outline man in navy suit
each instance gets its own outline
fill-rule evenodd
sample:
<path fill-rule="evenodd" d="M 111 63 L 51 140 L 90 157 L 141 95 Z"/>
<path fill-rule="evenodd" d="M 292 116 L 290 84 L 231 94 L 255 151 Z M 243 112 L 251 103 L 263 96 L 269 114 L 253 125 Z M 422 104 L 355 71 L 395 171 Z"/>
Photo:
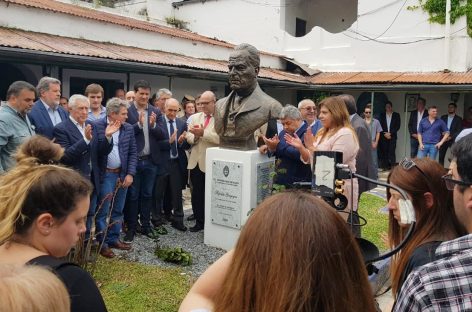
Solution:
<path fill-rule="evenodd" d="M 443 145 L 439 148 L 439 163 L 444 166 L 444 161 L 447 149 L 451 147 L 454 142 L 455 142 L 456 138 L 462 130 L 462 118 L 456 115 L 456 111 L 457 107 L 456 103 L 451 102 L 448 106 L 448 114 L 441 117 L 441 118 L 446 124 L 449 131 L 449 136 Z"/>
<path fill-rule="evenodd" d="M 137 227 L 138 219 L 138 214 L 140 217 L 142 233 L 151 238 L 157 238 L 157 233 L 152 230 L 150 219 L 151 209 L 153 204 L 152 199 L 153 192 L 160 155 L 159 141 L 164 139 L 165 134 L 162 126 L 163 122 L 162 115 L 159 109 L 149 105 L 149 100 L 151 89 L 149 82 L 142 80 L 136 82 L 134 86 L 135 96 L 135 100 L 130 106 L 128 110 L 128 121 L 134 128 L 138 159 L 136 173 L 134 177 L 134 181 L 130 188 L 127 205 L 125 213 L 125 219 L 128 228 L 124 240 L 125 244 L 133 241 Z"/>
<path fill-rule="evenodd" d="M 61 122 L 68 119 L 68 113 L 59 105 L 61 93 L 60 88 L 61 84 L 59 80 L 49 77 L 42 77 L 38 84 L 37 89 L 40 99 L 34 103 L 34 105 L 28 116 L 35 129 L 36 134 L 42 135 L 52 139 L 54 127 Z"/>
<path fill-rule="evenodd" d="M 70 113 L 68 118 L 54 127 L 53 134 L 56 143 L 60 144 L 64 149 L 64 154 L 61 160 L 61 163 L 74 169 L 81 173 L 85 177 L 91 180 L 96 188 L 99 184 L 97 179 L 92 179 L 91 170 L 91 153 L 90 146 L 92 139 L 92 129 L 91 125 L 86 123 L 88 114 L 89 104 L 87 97 L 77 94 L 70 97 L 68 106 Z M 87 218 L 87 230 L 86 235 L 87 237 L 91 228 L 96 206 L 96 192 L 94 191 L 91 197 L 90 206 Z"/>
<path fill-rule="evenodd" d="M 382 127 L 383 131 L 380 138 L 379 149 L 380 167 L 389 170 L 396 162 L 396 154 L 395 156 L 396 149 L 397 133 L 400 129 L 401 120 L 400 116 L 397 112 L 393 112 L 392 102 L 387 101 L 385 105 L 385 112 L 380 114 L 379 120 Z"/>
<path fill-rule="evenodd" d="M 409 119 L 408 126 L 409 131 L 410 135 L 410 154 L 411 158 L 415 158 L 418 153 L 419 142 L 418 141 L 418 130 L 421 120 L 428 117 L 428 113 L 425 108 L 426 104 L 426 99 L 419 97 L 417 101 L 417 109 L 411 112 Z"/>
<path fill-rule="evenodd" d="M 182 199 L 182 189 L 186 186 L 187 157 L 184 149 L 189 147 L 185 139 L 187 127 L 186 122 L 175 117 L 179 110 L 179 102 L 173 98 L 168 98 L 165 103 L 165 116 L 163 116 L 164 122 L 163 126 L 165 135 L 164 140 L 160 141 L 161 161 L 159 165 L 162 173 L 157 179 L 155 189 L 156 199 L 156 203 L 163 202 L 164 195 L 170 197 L 171 206 L 173 211 L 171 226 L 181 231 L 187 230 L 183 223 L 183 216 L 184 218 Z M 157 222 L 163 221 L 161 206 L 157 203 L 153 212 L 153 218 L 157 217 Z M 171 191 L 165 195 L 166 190 Z"/>
<path fill-rule="evenodd" d="M 137 155 L 135 139 L 133 126 L 125 122 L 128 115 L 127 102 L 118 98 L 113 98 L 108 101 L 106 107 L 107 117 L 92 122 L 93 134 L 94 139 L 91 147 L 94 152 L 92 159 L 93 171 L 94 175 L 98 175 L 100 185 L 98 193 L 99 202 L 103 201 L 103 205 L 97 213 L 96 222 L 96 227 L 97 239 L 103 243 L 100 252 L 104 257 L 113 258 L 116 254 L 109 248 L 115 248 L 125 250 L 129 250 L 131 246 L 120 241 L 119 236 L 123 221 L 123 213 L 128 187 L 132 185 L 134 177 L 136 173 Z M 110 213 L 110 208 L 111 198 L 105 199 L 110 194 L 114 194 L 113 205 Z M 102 235 L 109 227 L 105 237 Z M 107 216 L 110 216 L 109 222 L 107 224 Z"/>
<path fill-rule="evenodd" d="M 300 111 L 295 107 L 291 105 L 287 105 L 281 110 L 280 117 L 283 128 L 279 135 L 272 138 L 263 137 L 264 141 L 267 146 L 269 156 L 275 155 L 276 159 L 280 159 L 280 163 L 277 168 L 278 172 L 274 182 L 289 187 L 295 182 L 311 182 L 312 176 L 310 164 L 306 164 L 301 161 L 300 154 L 297 148 L 290 145 L 286 142 L 285 135 L 298 136 L 304 143 L 304 136 L 308 126 L 302 119 Z"/>

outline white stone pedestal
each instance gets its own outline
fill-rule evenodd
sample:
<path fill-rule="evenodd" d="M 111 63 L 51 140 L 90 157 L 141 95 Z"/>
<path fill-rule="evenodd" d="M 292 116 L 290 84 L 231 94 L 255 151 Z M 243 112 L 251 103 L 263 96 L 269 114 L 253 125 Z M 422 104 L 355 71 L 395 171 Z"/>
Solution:
<path fill-rule="evenodd" d="M 274 159 L 260 154 L 258 150 L 244 151 L 225 149 L 216 147 L 207 149 L 206 153 L 205 218 L 204 243 L 208 245 L 228 250 L 232 249 L 236 244 L 241 228 L 245 223 L 248 217 L 248 212 L 253 208 L 267 195 L 268 191 L 262 187 L 269 184 L 270 172 L 273 168 Z"/>

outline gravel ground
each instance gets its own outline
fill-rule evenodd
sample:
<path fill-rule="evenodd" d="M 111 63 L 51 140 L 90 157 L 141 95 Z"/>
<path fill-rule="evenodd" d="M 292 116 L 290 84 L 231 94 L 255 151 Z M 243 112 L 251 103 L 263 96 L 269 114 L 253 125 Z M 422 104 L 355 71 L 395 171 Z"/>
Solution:
<path fill-rule="evenodd" d="M 168 224 L 164 226 L 167 230 L 168 234 L 159 236 L 159 243 L 147 237 L 138 234 L 135 238 L 132 245 L 132 249 L 129 251 L 114 250 L 118 257 L 131 261 L 135 261 L 145 264 L 157 265 L 163 267 L 179 268 L 194 277 L 197 277 L 203 273 L 209 265 L 214 262 L 226 252 L 218 248 L 207 246 L 203 243 L 204 238 L 203 231 L 193 233 L 189 231 L 183 232 L 176 230 Z M 157 244 L 163 247 L 181 247 L 184 251 L 189 252 L 192 256 L 192 265 L 186 267 L 165 262 L 157 258 L 154 254 Z M 184 222 L 188 229 L 194 225 L 194 221 L 187 221 L 186 218 L 192 214 L 190 199 L 190 193 L 188 189 L 183 192 L 184 202 L 184 211 L 185 215 Z"/>

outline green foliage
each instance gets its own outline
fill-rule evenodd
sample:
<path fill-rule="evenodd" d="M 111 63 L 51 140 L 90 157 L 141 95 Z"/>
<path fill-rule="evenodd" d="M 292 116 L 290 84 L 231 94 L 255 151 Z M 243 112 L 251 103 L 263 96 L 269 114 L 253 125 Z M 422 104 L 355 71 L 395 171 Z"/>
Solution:
<path fill-rule="evenodd" d="M 387 214 L 379 210 L 387 204 L 386 200 L 380 197 L 371 194 L 363 193 L 361 196 L 359 203 L 359 214 L 367 220 L 367 225 L 362 228 L 362 237 L 370 241 L 376 245 L 382 252 L 388 249 L 385 243 L 384 237 L 386 237 L 388 229 L 388 214 Z"/>
<path fill-rule="evenodd" d="M 188 22 L 186 22 L 182 20 L 178 19 L 174 17 L 165 17 L 166 23 L 175 27 L 176 28 L 181 29 L 188 30 L 187 27 Z"/>
<path fill-rule="evenodd" d="M 410 6 L 406 9 L 413 10 L 417 9 L 421 7 L 423 10 L 429 14 L 429 22 L 434 23 L 445 24 L 446 18 L 446 0 L 419 0 L 419 6 Z M 451 8 L 450 15 L 451 23 L 454 24 L 456 20 L 462 16 L 466 16 L 467 20 L 467 30 L 468 34 L 472 37 L 472 0 L 451 0 Z"/>
<path fill-rule="evenodd" d="M 172 248 L 165 247 L 161 247 L 158 245 L 156 249 L 155 254 L 158 258 L 166 262 L 169 262 L 182 265 L 183 266 L 187 266 L 192 264 L 192 255 L 181 248 L 180 247 Z"/>
<path fill-rule="evenodd" d="M 179 269 L 173 269 L 163 268 L 153 265 L 147 265 L 116 259 L 108 259 L 100 258 L 94 275 L 106 304 L 109 311 L 118 312 L 128 312 L 132 311 L 141 312 L 153 311 L 166 312 L 173 312 L 177 311 L 181 302 L 190 288 L 190 281 L 189 276 L 185 274 Z"/>

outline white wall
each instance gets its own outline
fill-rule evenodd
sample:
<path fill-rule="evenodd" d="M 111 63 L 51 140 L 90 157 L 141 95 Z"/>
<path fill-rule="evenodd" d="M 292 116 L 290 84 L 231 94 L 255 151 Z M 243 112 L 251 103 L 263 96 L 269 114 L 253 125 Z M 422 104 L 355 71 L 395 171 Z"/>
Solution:
<path fill-rule="evenodd" d="M 297 9 L 282 5 L 284 1 L 277 0 L 255 1 L 227 0 L 201 2 L 184 5 L 174 12 L 177 18 L 190 21 L 189 27 L 192 31 L 236 43 L 245 41 L 254 45 L 260 49 L 289 56 L 300 62 L 324 71 L 437 71 L 447 68 L 453 71 L 467 71 L 472 63 L 472 40 L 463 29 L 466 25 L 465 17 L 459 18 L 451 28 L 451 40 L 449 66 L 444 59 L 444 39 L 428 40 L 444 36 L 445 26 L 429 23 L 427 14 L 420 9 L 412 11 L 406 7 L 418 5 L 417 0 L 407 0 L 403 6 L 404 1 L 392 0 L 358 0 L 358 19 L 348 30 L 337 34 L 331 33 L 319 27 L 315 27 L 306 37 L 296 38 L 284 31 L 286 14 L 293 14 Z M 317 14 L 329 17 L 338 14 L 341 9 Z M 355 32 L 380 41 L 368 40 Z M 211 18 L 200 18 L 207 15 L 212 11 Z M 419 40 L 415 43 L 407 43 Z M 398 17 L 394 20 L 399 11 Z"/>

